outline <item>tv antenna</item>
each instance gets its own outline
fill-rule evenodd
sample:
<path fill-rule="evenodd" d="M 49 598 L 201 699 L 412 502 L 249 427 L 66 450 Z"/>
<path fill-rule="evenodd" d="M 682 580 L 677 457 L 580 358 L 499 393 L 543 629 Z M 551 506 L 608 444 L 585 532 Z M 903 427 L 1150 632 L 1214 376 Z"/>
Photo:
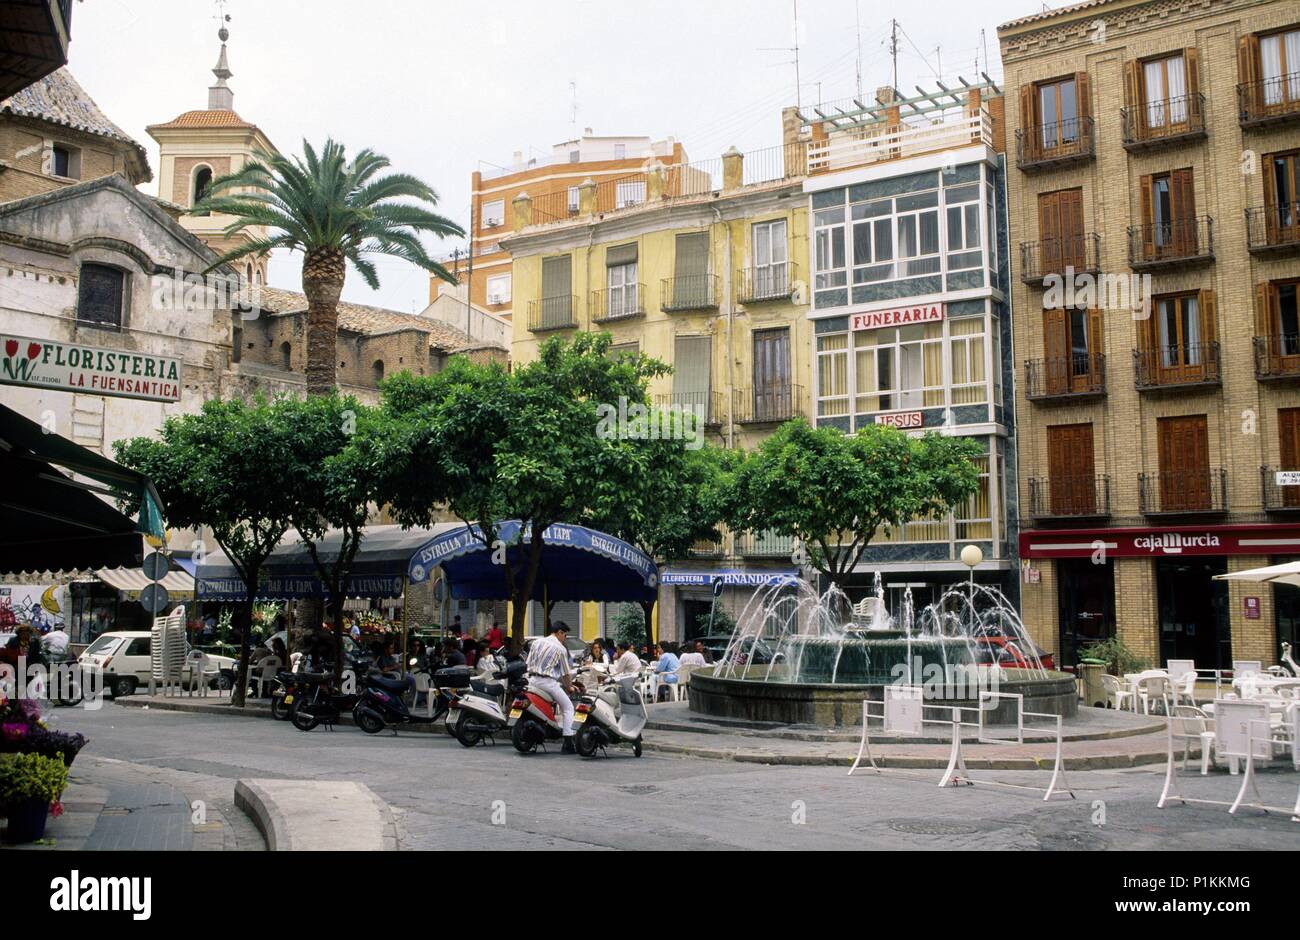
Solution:
<path fill-rule="evenodd" d="M 801 108 L 801 92 L 802 86 L 800 74 L 798 0 L 793 0 L 794 30 L 793 45 L 789 47 L 760 47 L 759 51 L 776 51 L 794 53 L 792 62 L 795 71 L 796 85 L 796 106 Z"/>
<path fill-rule="evenodd" d="M 577 126 L 578 102 L 576 87 L 576 81 L 570 81 L 569 85 L 571 93 L 571 124 L 576 135 Z"/>

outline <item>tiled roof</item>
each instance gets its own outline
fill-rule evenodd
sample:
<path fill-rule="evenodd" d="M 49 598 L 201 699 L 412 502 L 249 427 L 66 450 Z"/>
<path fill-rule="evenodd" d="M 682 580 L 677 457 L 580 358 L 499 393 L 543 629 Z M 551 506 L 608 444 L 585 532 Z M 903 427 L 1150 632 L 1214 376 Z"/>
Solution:
<path fill-rule="evenodd" d="M 439 321 L 425 317 L 376 307 L 341 301 L 338 305 L 338 325 L 340 330 L 373 336 L 415 329 L 428 334 L 430 342 L 441 350 L 454 353 L 491 345 L 474 339 L 464 332 Z M 257 293 L 257 302 L 264 309 L 281 314 L 305 313 L 308 305 L 306 297 L 300 293 L 264 286 Z"/>
<path fill-rule="evenodd" d="M 147 182 L 153 179 L 145 149 L 103 114 L 96 104 L 75 80 L 66 68 L 61 68 L 8 98 L 0 102 L 0 113 L 44 121 L 125 144 L 131 148 L 137 182 Z"/>
<path fill-rule="evenodd" d="M 181 114 L 170 122 L 150 126 L 149 130 L 178 128 L 230 128 L 255 129 L 255 125 L 242 119 L 236 112 L 229 110 L 193 110 Z"/>
<path fill-rule="evenodd" d="M 1073 4 L 1053 9 L 1046 10 L 1001 24 L 998 28 L 998 31 L 1049 19 L 1065 14 L 1073 13 L 1081 10 L 1110 4 L 1113 0 L 1083 0 L 1083 2 Z"/>

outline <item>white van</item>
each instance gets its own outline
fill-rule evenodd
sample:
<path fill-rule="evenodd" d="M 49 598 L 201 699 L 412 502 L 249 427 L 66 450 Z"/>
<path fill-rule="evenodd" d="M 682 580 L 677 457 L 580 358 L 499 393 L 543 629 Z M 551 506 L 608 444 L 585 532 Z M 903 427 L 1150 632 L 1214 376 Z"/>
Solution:
<path fill-rule="evenodd" d="M 97 666 L 103 670 L 103 685 L 115 698 L 129 696 L 140 686 L 147 686 L 151 675 L 151 633 L 146 631 L 132 632 L 107 632 L 96 638 L 79 657 L 78 662 L 87 666 Z M 237 663 L 232 658 L 209 654 L 211 665 L 220 670 L 220 675 L 213 681 L 216 688 L 227 689 L 232 687 Z"/>

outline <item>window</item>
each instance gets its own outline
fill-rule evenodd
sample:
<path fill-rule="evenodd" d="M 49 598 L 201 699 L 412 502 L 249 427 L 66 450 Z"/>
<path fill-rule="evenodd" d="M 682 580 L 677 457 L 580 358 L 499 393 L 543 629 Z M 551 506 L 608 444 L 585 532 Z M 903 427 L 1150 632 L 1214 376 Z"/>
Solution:
<path fill-rule="evenodd" d="M 1198 300 L 1194 294 L 1158 299 L 1156 307 L 1156 322 L 1161 363 L 1164 368 L 1199 364 L 1202 351 L 1202 339 Z"/>
<path fill-rule="evenodd" d="M 1188 102 L 1187 61 L 1182 53 L 1144 62 L 1142 68 L 1143 104 L 1147 128 L 1156 129 L 1185 124 L 1188 120 Z"/>
<path fill-rule="evenodd" d="M 673 285 L 671 305 L 679 310 L 711 306 L 715 301 L 712 289 L 712 282 L 709 276 L 709 235 L 706 231 L 676 235 L 674 247 L 675 251 Z"/>
<path fill-rule="evenodd" d="M 1089 266 L 1085 245 L 1081 188 L 1039 194 L 1040 243 L 1040 274 L 1064 273 L 1067 269 L 1088 270 Z"/>
<path fill-rule="evenodd" d="M 120 269 L 100 264 L 86 263 L 81 266 L 78 290 L 77 318 L 81 321 L 112 328 L 120 328 L 123 324 L 126 295 L 127 275 Z"/>
<path fill-rule="evenodd" d="M 571 255 L 563 255 L 555 257 L 544 258 L 542 264 L 542 295 L 540 303 L 540 316 L 536 323 L 543 328 L 563 326 L 573 322 L 572 272 Z"/>
<path fill-rule="evenodd" d="M 614 145 L 615 159 L 620 160 L 626 159 L 626 144 L 622 143 L 617 143 Z"/>
<path fill-rule="evenodd" d="M 1141 206 L 1143 226 L 1142 235 L 1142 257 L 1146 260 L 1154 260 L 1161 257 L 1182 257 L 1195 254 L 1197 241 L 1195 202 L 1192 168 L 1185 168 L 1166 173 L 1149 175 L 1142 178 Z"/>
<path fill-rule="evenodd" d="M 646 193 L 646 182 L 642 180 L 632 180 L 630 181 L 621 181 L 616 184 L 616 203 L 615 208 L 620 209 L 645 203 Z"/>
<path fill-rule="evenodd" d="M 1265 221 L 1269 245 L 1300 239 L 1300 150 L 1266 155 L 1265 196 Z"/>
<path fill-rule="evenodd" d="M 632 245 L 633 259 L 628 262 L 607 265 L 607 303 L 606 316 L 611 317 L 629 316 L 640 311 L 638 294 L 637 271 L 637 262 L 635 256 L 636 245 Z"/>
<path fill-rule="evenodd" d="M 845 416 L 849 414 L 848 384 L 848 333 L 839 333 L 819 336 L 817 340 L 818 396 L 818 416 Z"/>
<path fill-rule="evenodd" d="M 631 341 L 631 342 L 611 344 L 607 351 L 607 356 L 612 359 L 616 360 L 620 358 L 624 355 L 635 355 L 639 353 L 639 341 Z"/>
<path fill-rule="evenodd" d="M 206 166 L 200 166 L 195 174 L 191 197 L 191 206 L 197 205 L 207 194 L 213 179 L 212 169 Z"/>
<path fill-rule="evenodd" d="M 978 267 L 982 264 L 981 241 L 981 225 L 980 188 L 977 182 L 963 186 L 945 189 L 944 199 L 946 210 L 947 244 L 947 270 L 958 270 Z"/>
<path fill-rule="evenodd" d="M 1099 390 L 1103 350 L 1103 322 L 1100 310 L 1079 308 L 1044 310 L 1044 378 L 1048 395 Z"/>
<path fill-rule="evenodd" d="M 292 346 L 287 340 L 281 344 L 280 350 L 281 356 L 281 365 L 283 370 L 288 371 L 292 371 Z"/>
<path fill-rule="evenodd" d="M 789 291 L 789 275 L 787 261 L 787 221 L 783 220 L 756 223 L 752 226 L 753 268 L 752 296 L 761 298 L 783 295 Z"/>
<path fill-rule="evenodd" d="M 574 164 L 580 162 L 580 151 L 575 149 L 569 152 L 569 163 Z"/>
<path fill-rule="evenodd" d="M 895 201 L 897 244 L 897 254 L 900 261 L 898 277 L 909 277 L 940 272 L 938 191 L 898 197 Z"/>
<path fill-rule="evenodd" d="M 487 304 L 492 305 L 499 305 L 511 302 L 512 274 L 505 274 L 488 276 L 486 287 L 487 291 Z"/>
<path fill-rule="evenodd" d="M 579 211 L 580 204 L 579 195 L 579 187 L 575 186 L 570 186 L 567 191 L 567 210 L 570 215 L 576 215 Z"/>
<path fill-rule="evenodd" d="M 504 222 L 504 200 L 495 200 L 483 204 L 482 209 L 482 227 L 486 229 L 501 226 Z"/>
<path fill-rule="evenodd" d="M 815 215 L 815 257 L 816 265 L 815 288 L 844 287 L 847 283 L 845 244 L 844 208 L 818 210 Z"/>
<path fill-rule="evenodd" d="M 673 405 L 707 408 L 711 384 L 711 336 L 679 336 L 675 338 L 674 350 Z"/>
<path fill-rule="evenodd" d="M 1139 359 L 1139 384 L 1152 385 L 1194 383 L 1218 378 L 1218 348 L 1216 342 L 1216 298 L 1213 290 L 1201 291 L 1157 296 L 1154 300 L 1152 317 L 1146 322 L 1141 338 L 1141 355 Z"/>
<path fill-rule="evenodd" d="M 753 417 L 760 421 L 772 421 L 785 420 L 793 415 L 793 406 L 790 367 L 790 334 L 788 328 L 758 330 L 753 333 Z"/>
<path fill-rule="evenodd" d="M 1260 75 L 1261 81 L 1264 106 L 1275 106 L 1300 102 L 1300 29 L 1292 29 L 1287 31 L 1259 37 Z"/>
<path fill-rule="evenodd" d="M 992 538 L 992 517 L 989 464 L 988 455 L 974 459 L 981 469 L 977 491 L 953 512 L 955 526 L 954 539 L 961 542 L 975 540 L 988 540 Z"/>
<path fill-rule="evenodd" d="M 956 405 L 986 403 L 988 399 L 988 384 L 986 378 L 985 339 L 985 322 L 983 317 L 967 317 L 951 321 L 949 326 L 950 336 L 952 403 Z"/>
<path fill-rule="evenodd" d="M 1286 280 L 1261 284 L 1257 289 L 1260 324 L 1267 338 L 1269 351 L 1273 359 L 1271 372 L 1275 374 L 1283 371 L 1288 374 L 1300 371 L 1300 306 L 1298 300 L 1300 281 Z"/>
<path fill-rule="evenodd" d="M 943 354 L 943 322 L 937 322 L 895 328 L 860 331 L 854 334 L 855 372 L 855 414 L 928 407 L 942 407 L 944 403 Z"/>
<path fill-rule="evenodd" d="M 1037 85 L 1038 144 L 1045 153 L 1074 144 L 1079 138 L 1079 117 L 1078 84 L 1075 77 Z"/>
<path fill-rule="evenodd" d="M 81 154 L 79 149 L 56 143 L 52 147 L 50 153 L 49 174 L 64 178 L 79 179 L 81 175 Z"/>

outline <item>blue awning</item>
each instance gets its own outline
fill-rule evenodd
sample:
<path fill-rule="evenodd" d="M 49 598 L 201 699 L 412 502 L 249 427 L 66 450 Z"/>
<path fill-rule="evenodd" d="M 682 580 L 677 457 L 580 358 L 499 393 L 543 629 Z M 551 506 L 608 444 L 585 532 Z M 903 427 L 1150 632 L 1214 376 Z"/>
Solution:
<path fill-rule="evenodd" d="M 578 525 L 554 524 L 543 534 L 544 548 L 532 599 L 556 601 L 652 601 L 657 595 L 658 573 L 654 560 L 636 547 L 607 534 Z M 497 553 L 487 550 L 476 527 L 462 526 L 429 539 L 411 557 L 407 575 L 413 584 L 426 580 L 434 568 L 441 566 L 450 586 L 451 596 L 460 599 L 509 599 L 505 570 Z M 530 534 L 517 519 L 499 524 L 497 534 L 512 565 L 520 563 L 530 541 Z"/>
<path fill-rule="evenodd" d="M 780 584 L 792 584 L 797 581 L 799 573 L 797 569 L 774 569 L 745 571 L 737 569 L 692 570 L 669 568 L 663 571 L 661 581 L 666 586 L 711 586 L 719 581 L 725 586 L 748 587 L 759 587 Z"/>

